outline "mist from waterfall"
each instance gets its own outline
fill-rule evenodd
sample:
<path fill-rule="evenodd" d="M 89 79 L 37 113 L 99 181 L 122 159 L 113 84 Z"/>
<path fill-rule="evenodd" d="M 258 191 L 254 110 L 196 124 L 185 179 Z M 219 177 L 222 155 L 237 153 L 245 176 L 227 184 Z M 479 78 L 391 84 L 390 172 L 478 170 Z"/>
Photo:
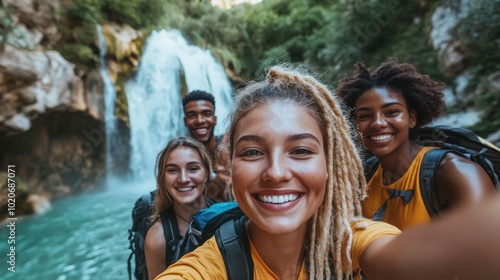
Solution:
<path fill-rule="evenodd" d="M 233 103 L 232 87 L 222 67 L 209 51 L 189 44 L 178 30 L 160 30 L 152 32 L 147 40 L 138 71 L 134 77 L 126 83 L 125 90 L 127 95 L 131 137 L 130 141 L 131 147 L 130 169 L 134 179 L 142 181 L 150 186 L 154 186 L 154 169 L 157 155 L 171 138 L 188 134 L 183 121 L 182 95 L 193 90 L 204 90 L 213 94 L 215 98 L 216 114 L 218 121 L 215 131 L 216 135 L 222 134 L 226 128 L 225 120 Z"/>
<path fill-rule="evenodd" d="M 105 122 L 105 132 L 106 140 L 105 144 L 106 154 L 106 172 L 107 176 L 111 175 L 114 167 L 113 155 L 112 150 L 118 136 L 116 128 L 116 120 L 115 111 L 116 93 L 115 86 L 111 79 L 107 69 L 107 64 L 106 60 L 107 52 L 106 44 L 101 25 L 96 26 L 98 36 L 99 58 L 100 65 L 99 69 L 103 82 L 103 96 L 105 108 L 104 118 Z"/>

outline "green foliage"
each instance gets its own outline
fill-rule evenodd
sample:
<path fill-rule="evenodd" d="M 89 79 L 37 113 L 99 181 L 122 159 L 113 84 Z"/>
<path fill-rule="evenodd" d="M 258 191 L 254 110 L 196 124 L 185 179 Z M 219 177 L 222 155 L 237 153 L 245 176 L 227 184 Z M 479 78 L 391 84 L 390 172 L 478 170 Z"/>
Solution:
<path fill-rule="evenodd" d="M 242 69 L 243 65 L 241 60 L 239 60 L 237 56 L 228 50 L 227 49 L 219 48 L 212 48 L 212 51 L 214 55 L 218 60 L 222 62 L 222 63 L 225 67 L 230 69 L 236 73 L 240 73 Z"/>
<path fill-rule="evenodd" d="M 326 69 L 326 77 L 332 81 L 336 81 L 343 77 L 353 73 L 355 63 L 360 60 L 370 67 L 376 67 L 391 58 L 396 58 L 400 62 L 414 64 L 419 71 L 431 75 L 434 79 L 445 80 L 437 65 L 437 59 L 434 51 L 425 39 L 425 28 L 422 17 L 425 7 L 416 2 L 406 2 L 391 0 L 389 1 L 352 1 L 339 4 L 333 7 L 329 15 L 328 24 L 315 32 L 310 41 L 311 48 L 306 55 L 310 63 L 321 69 Z"/>
<path fill-rule="evenodd" d="M 0 6 L 0 48 L 2 48 L 6 43 L 8 39 L 9 34 L 15 29 L 15 25 L 12 19 L 12 10 L 8 7 L 3 8 L 5 7 Z"/>
<path fill-rule="evenodd" d="M 165 5 L 168 0 L 130 0 L 126 1 L 116 0 L 69 0 L 61 11 L 63 16 L 57 27 L 62 35 L 59 49 L 64 57 L 82 67 L 95 67 L 98 58 L 96 42 L 96 26 L 104 21 L 111 21 L 122 24 L 128 24 L 138 29 L 149 29 L 154 28 L 165 14 Z"/>
<path fill-rule="evenodd" d="M 94 67 L 98 64 L 99 59 L 96 53 L 89 47 L 85 45 L 79 44 L 65 44 L 57 49 L 66 59 L 82 67 Z"/>
<path fill-rule="evenodd" d="M 98 0 L 81 0 L 79 1 L 75 1 L 70 5 L 65 8 L 63 14 L 74 20 L 84 22 L 97 24 L 99 22 L 101 16 L 99 2 Z"/>
<path fill-rule="evenodd" d="M 125 1 L 119 0 L 104 0 L 100 2 L 102 12 L 108 21 L 116 22 L 122 24 L 128 24 L 138 29 L 156 26 L 164 15 L 167 1 L 165 0 L 129 0 Z"/>

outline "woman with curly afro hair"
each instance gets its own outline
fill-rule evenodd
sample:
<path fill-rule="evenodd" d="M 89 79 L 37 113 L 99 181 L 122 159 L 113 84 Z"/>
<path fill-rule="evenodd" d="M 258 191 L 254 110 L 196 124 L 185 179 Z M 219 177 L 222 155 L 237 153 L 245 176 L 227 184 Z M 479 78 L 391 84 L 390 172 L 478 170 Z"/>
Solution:
<path fill-rule="evenodd" d="M 392 60 L 381 65 L 371 73 L 361 62 L 356 64 L 357 70 L 354 76 L 341 79 L 337 92 L 351 110 L 351 114 L 360 134 L 360 138 L 366 149 L 378 159 L 379 164 L 368 183 L 368 198 L 363 201 L 363 213 L 366 217 L 387 222 L 396 226 L 402 230 L 410 226 L 430 221 L 431 217 L 426 209 L 420 192 L 419 175 L 423 157 L 428 151 L 435 148 L 420 145 L 414 141 L 419 128 L 428 124 L 439 116 L 444 105 L 443 96 L 444 83 L 431 80 L 427 75 L 419 74 L 411 64 L 398 64 Z M 456 154 L 448 153 L 441 162 L 436 173 L 437 199 L 443 211 L 478 202 L 494 193 L 494 188 L 486 172 L 478 165 Z"/>

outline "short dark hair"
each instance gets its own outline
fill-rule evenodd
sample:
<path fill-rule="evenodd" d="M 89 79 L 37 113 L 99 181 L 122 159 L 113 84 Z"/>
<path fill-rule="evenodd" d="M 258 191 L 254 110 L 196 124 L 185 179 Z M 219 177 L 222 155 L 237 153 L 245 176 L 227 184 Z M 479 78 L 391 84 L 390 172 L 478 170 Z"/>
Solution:
<path fill-rule="evenodd" d="M 201 90 L 194 90 L 190 92 L 182 99 L 183 109 L 183 111 L 187 103 L 188 103 L 192 101 L 204 100 L 210 102 L 213 106 L 215 111 L 215 99 L 213 95 L 205 91 Z"/>

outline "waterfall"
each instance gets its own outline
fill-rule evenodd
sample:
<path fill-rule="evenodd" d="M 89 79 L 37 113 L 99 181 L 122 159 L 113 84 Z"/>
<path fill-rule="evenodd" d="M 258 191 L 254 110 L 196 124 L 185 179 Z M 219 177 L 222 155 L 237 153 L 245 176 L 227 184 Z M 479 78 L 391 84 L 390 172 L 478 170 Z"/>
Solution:
<path fill-rule="evenodd" d="M 126 95 L 128 100 L 128 106 L 130 125 L 131 148 L 130 169 L 134 178 L 154 185 L 154 169 L 157 155 L 171 138 L 188 134 L 183 121 L 182 95 L 193 90 L 204 90 L 214 95 L 216 104 L 216 114 L 218 121 L 214 131 L 216 135 L 222 134 L 226 128 L 225 120 L 233 103 L 232 87 L 222 67 L 209 51 L 189 44 L 178 30 L 162 30 L 152 32 L 146 43 L 137 73 L 125 86 Z"/>
<path fill-rule="evenodd" d="M 117 138 L 115 110 L 116 94 L 115 86 L 111 79 L 107 70 L 106 56 L 107 52 L 106 44 L 102 29 L 100 25 L 97 25 L 98 42 L 99 50 L 99 59 L 100 65 L 99 69 L 103 82 L 103 93 L 105 109 L 105 113 L 104 118 L 105 122 L 106 150 L 106 174 L 108 175 L 112 174 L 113 168 L 114 166 L 112 149 Z"/>

